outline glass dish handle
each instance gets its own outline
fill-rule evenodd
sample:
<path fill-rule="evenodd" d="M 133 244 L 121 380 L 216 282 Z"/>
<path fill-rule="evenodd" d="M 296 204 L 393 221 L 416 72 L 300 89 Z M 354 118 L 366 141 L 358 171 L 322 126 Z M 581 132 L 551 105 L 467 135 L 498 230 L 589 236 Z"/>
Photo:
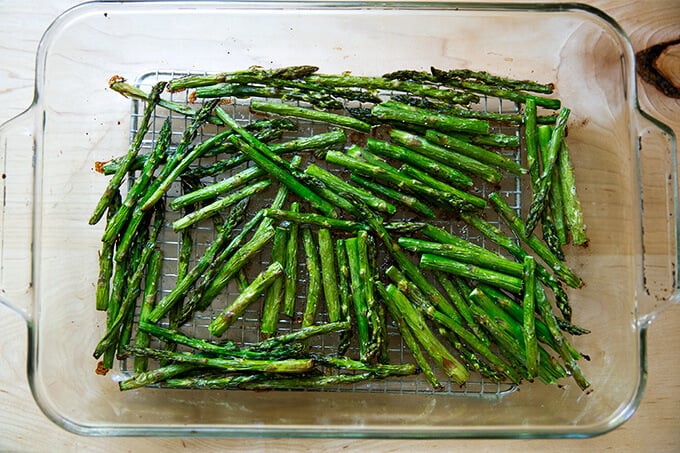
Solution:
<path fill-rule="evenodd" d="M 680 282 L 678 274 L 680 226 L 678 216 L 679 203 L 677 145 L 676 138 L 672 129 L 641 111 L 638 130 L 638 152 L 640 167 L 641 198 L 642 202 L 643 288 L 644 292 L 640 295 L 639 302 L 638 320 L 640 327 L 645 328 L 661 313 L 672 305 L 680 302 Z"/>
<path fill-rule="evenodd" d="M 32 252 L 32 226 L 34 167 L 33 162 L 34 150 L 33 115 L 29 109 L 0 126 L 0 176 L 2 204 L 0 206 L 0 302 L 17 312 L 29 323 L 32 318 L 32 281 L 31 274 Z"/>

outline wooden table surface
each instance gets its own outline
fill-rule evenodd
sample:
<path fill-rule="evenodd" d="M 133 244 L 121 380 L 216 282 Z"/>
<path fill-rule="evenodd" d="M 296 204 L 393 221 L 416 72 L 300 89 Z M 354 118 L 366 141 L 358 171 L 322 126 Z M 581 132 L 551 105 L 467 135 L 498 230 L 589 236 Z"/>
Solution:
<path fill-rule="evenodd" d="M 338 440 L 138 438 L 85 438 L 67 432 L 50 422 L 42 413 L 34 401 L 27 382 L 26 369 L 27 342 L 26 327 L 22 319 L 4 306 L 0 307 L 0 451 L 171 451 L 185 449 L 208 451 L 306 451 L 311 450 L 340 451 L 345 449 L 380 451 L 453 451 L 474 449 L 478 451 L 680 451 L 680 378 L 680 357 L 677 350 L 680 340 L 680 306 L 671 307 L 655 320 L 648 334 L 648 363 L 649 379 L 642 403 L 631 419 L 615 431 L 592 439 L 580 440 L 437 440 L 428 441 Z M 19 113 L 30 104 L 33 94 L 35 52 L 42 33 L 57 15 L 77 2 L 69 0 L 0 0 L 0 124 Z M 593 0 L 588 2 L 612 16 L 628 34 L 636 51 L 658 43 L 680 38 L 680 2 L 676 0 Z M 673 128 L 676 134 L 680 134 L 680 99 L 667 97 L 645 82 L 640 82 L 639 93 L 641 107 Z M 667 73 L 674 73 L 676 83 L 680 84 L 680 44 L 664 53 L 664 68 Z"/>

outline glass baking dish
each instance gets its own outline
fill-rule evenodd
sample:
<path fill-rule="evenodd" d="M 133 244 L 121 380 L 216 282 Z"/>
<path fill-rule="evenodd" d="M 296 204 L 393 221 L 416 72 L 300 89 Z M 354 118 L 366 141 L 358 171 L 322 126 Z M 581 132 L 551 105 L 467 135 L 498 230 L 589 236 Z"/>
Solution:
<path fill-rule="evenodd" d="M 468 3 L 260 2 L 89 2 L 63 13 L 44 34 L 37 55 L 35 100 L 28 110 L 0 128 L 3 198 L 1 217 L 1 301 L 25 317 L 29 332 L 28 379 L 36 401 L 47 416 L 66 430 L 85 435 L 349 437 L 587 437 L 613 430 L 632 415 L 641 399 L 646 379 L 645 332 L 653 318 L 677 298 L 677 168 L 674 134 L 637 108 L 633 47 L 616 23 L 600 11 L 578 4 L 541 5 Z M 118 73 L 133 81 L 160 72 L 217 72 L 253 66 L 276 67 L 311 63 L 327 73 L 347 71 L 374 76 L 398 69 L 469 68 L 521 79 L 556 82 L 556 96 L 572 109 L 569 140 L 588 226 L 589 248 L 568 249 L 569 263 L 588 283 L 570 294 L 576 324 L 592 329 L 592 334 L 573 338 L 573 345 L 592 359 L 581 365 L 593 388 L 585 393 L 568 380 L 561 387 L 524 383 L 518 391 L 477 388 L 459 392 L 271 392 L 146 389 L 121 393 L 110 377 L 96 376 L 91 353 L 103 329 L 104 316 L 93 309 L 101 226 L 91 228 L 86 222 L 107 180 L 93 170 L 93 163 L 115 157 L 128 147 L 133 119 L 129 101 L 105 88 L 108 78 Z"/>

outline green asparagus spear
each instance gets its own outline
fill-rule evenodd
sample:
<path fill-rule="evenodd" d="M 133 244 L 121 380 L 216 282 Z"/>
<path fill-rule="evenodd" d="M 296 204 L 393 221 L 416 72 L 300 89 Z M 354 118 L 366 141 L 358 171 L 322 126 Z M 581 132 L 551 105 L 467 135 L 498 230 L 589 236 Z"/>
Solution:
<path fill-rule="evenodd" d="M 487 346 L 491 343 L 481 327 L 472 314 L 467 301 L 471 289 L 459 278 L 455 278 L 453 282 L 446 273 L 441 271 L 435 271 L 435 277 L 451 300 L 469 328 L 472 332 L 483 344 Z M 452 316 L 451 318 L 455 320 Z"/>
<path fill-rule="evenodd" d="M 432 200 L 445 202 L 455 209 L 459 209 L 462 204 L 459 198 L 432 188 L 417 180 L 411 179 L 395 171 L 388 171 L 376 165 L 358 160 L 351 157 L 344 153 L 333 151 L 329 151 L 326 155 L 326 161 L 343 166 L 357 172 L 363 176 L 380 179 L 389 183 L 400 189 L 417 193 Z"/>
<path fill-rule="evenodd" d="M 307 150 L 311 150 L 322 149 L 344 144 L 348 138 L 342 128 L 328 132 L 322 133 L 308 137 L 302 137 L 281 143 L 275 143 L 270 146 L 271 151 L 278 154 L 297 152 Z"/>
<path fill-rule="evenodd" d="M 316 336 L 325 335 L 332 333 L 350 331 L 350 325 L 349 321 L 313 325 L 305 327 L 287 334 L 283 334 L 278 336 L 269 338 L 248 348 L 253 351 L 270 351 L 295 342 L 302 342 Z"/>
<path fill-rule="evenodd" d="M 386 336 L 383 313 L 375 294 L 374 278 L 375 272 L 373 264 L 375 255 L 370 246 L 370 237 L 366 231 L 360 231 L 357 235 L 357 250 L 359 261 L 359 276 L 362 280 L 363 295 L 366 306 L 366 315 L 369 326 L 369 338 L 365 353 L 361 358 L 364 362 L 376 358 L 380 361 L 384 360 Z"/>
<path fill-rule="evenodd" d="M 197 88 L 193 93 L 196 98 L 215 98 L 232 97 L 244 99 L 247 98 L 278 98 L 284 101 L 300 101 L 309 103 L 318 108 L 331 110 L 336 109 L 341 109 L 343 106 L 342 102 L 334 98 L 329 93 L 311 91 L 293 87 L 265 86 L 260 86 L 236 83 L 222 83 L 220 84 Z"/>
<path fill-rule="evenodd" d="M 115 328 L 114 323 L 117 318 L 126 293 L 128 277 L 128 261 L 127 259 L 122 262 L 117 262 L 112 276 L 111 291 L 108 301 L 106 326 L 107 330 Z M 107 370 L 112 369 L 115 353 L 115 347 L 109 346 L 103 354 L 102 363 L 102 369 Z"/>
<path fill-rule="evenodd" d="M 464 78 L 473 78 L 488 84 L 495 85 L 499 85 L 511 89 L 538 92 L 538 93 L 551 94 L 554 90 L 554 83 L 543 84 L 529 80 L 518 80 L 494 75 L 484 71 L 474 71 L 465 69 L 448 71 L 450 75 L 457 76 Z"/>
<path fill-rule="evenodd" d="M 538 373 L 538 346 L 535 331 L 535 306 L 534 302 L 535 292 L 535 280 L 534 276 L 535 268 L 535 263 L 533 257 L 527 256 L 524 260 L 524 283 L 523 306 L 523 325 L 524 341 L 526 353 L 527 369 L 530 377 L 535 377 Z"/>
<path fill-rule="evenodd" d="M 387 101 L 373 107 L 372 114 L 382 120 L 392 120 L 410 124 L 432 128 L 446 132 L 465 132 L 481 134 L 489 134 L 489 129 L 488 122 L 481 120 L 470 118 L 461 118 L 443 114 L 433 113 L 427 110 L 403 105 L 393 101 Z"/>
<path fill-rule="evenodd" d="M 531 235 L 546 205 L 547 199 L 552 183 L 552 174 L 566 128 L 567 119 L 571 110 L 565 107 L 559 113 L 546 153 L 548 159 L 543 161 L 543 170 L 537 185 L 536 191 L 533 195 L 529 212 L 526 222 L 526 233 Z"/>
<path fill-rule="evenodd" d="M 409 163 L 426 171 L 430 174 L 446 180 L 447 181 L 458 188 L 466 189 L 473 185 L 472 179 L 461 171 L 429 157 L 409 149 L 390 143 L 374 139 L 369 137 L 366 145 L 368 150 L 382 156 L 397 159 L 403 162 Z"/>
<path fill-rule="evenodd" d="M 430 84 L 426 84 L 414 83 L 409 81 L 391 80 L 385 78 L 365 76 L 355 76 L 347 74 L 336 75 L 322 74 L 314 74 L 305 78 L 306 83 L 312 83 L 323 86 L 338 87 L 350 87 L 381 90 L 400 91 L 433 98 L 438 99 L 452 103 L 461 103 L 476 102 L 479 98 L 472 98 L 466 93 L 450 90 L 442 90 Z"/>
<path fill-rule="evenodd" d="M 341 319 L 349 323 L 351 319 L 351 308 L 353 304 L 350 286 L 350 271 L 345 242 L 345 239 L 338 239 L 335 244 L 335 255 L 337 262 L 338 287 L 340 302 L 340 311 Z M 349 329 L 341 335 L 338 347 L 338 354 L 344 354 L 349 346 L 351 338 L 351 333 Z"/>
<path fill-rule="evenodd" d="M 253 67 L 245 70 L 203 75 L 189 75 L 173 79 L 168 82 L 168 91 L 175 92 L 190 88 L 194 88 L 212 85 L 225 82 L 244 83 L 268 83 L 274 80 L 293 80 L 303 78 L 316 72 L 319 67 L 306 65 L 299 66 L 290 66 L 281 68 L 265 69 L 257 67 Z"/>
<path fill-rule="evenodd" d="M 307 226 L 312 225 L 330 229 L 335 229 L 345 231 L 354 232 L 367 229 L 366 225 L 356 221 L 336 219 L 316 214 L 308 213 L 298 213 L 291 211 L 287 211 L 279 209 L 265 208 L 264 213 L 265 217 L 279 220 L 283 220 Z"/>
<path fill-rule="evenodd" d="M 314 363 L 312 359 L 292 359 L 270 360 L 247 359 L 241 358 L 215 358 L 196 354 L 189 352 L 171 352 L 148 348 L 138 348 L 132 346 L 128 348 L 129 352 L 138 355 L 143 355 L 157 359 L 161 359 L 179 363 L 191 364 L 197 366 L 216 368 L 228 373 L 246 371 L 253 372 L 276 373 L 303 373 L 308 371 L 313 368 Z"/>
<path fill-rule="evenodd" d="M 330 215 L 333 211 L 333 207 L 326 201 L 317 195 L 299 181 L 289 172 L 284 168 L 280 167 L 269 159 L 257 149 L 241 140 L 239 140 L 235 137 L 232 137 L 232 141 L 236 144 L 242 152 L 255 162 L 258 166 L 266 171 L 273 177 L 304 199 L 307 199 L 316 208 L 326 215 Z"/>
<path fill-rule="evenodd" d="M 271 390 L 310 389 L 318 389 L 343 385 L 349 385 L 372 380 L 389 378 L 391 374 L 382 370 L 362 373 L 313 376 L 277 377 L 266 375 L 256 375 L 234 376 L 211 378 L 195 378 L 189 377 L 182 379 L 168 379 L 167 386 L 174 388 L 209 388 L 222 389 L 226 388 L 254 390 L 256 391 Z"/>
<path fill-rule="evenodd" d="M 437 179 L 426 172 L 418 169 L 407 164 L 404 164 L 400 169 L 401 172 L 443 193 L 446 193 L 453 197 L 458 197 L 464 205 L 471 209 L 482 209 L 486 207 L 486 201 L 482 198 L 478 197 L 474 195 L 457 189 Z"/>
<path fill-rule="evenodd" d="M 286 247 L 285 279 L 284 284 L 284 289 L 283 312 L 290 317 L 294 316 L 295 312 L 296 291 L 297 287 L 298 259 L 299 224 L 294 222 L 290 224 Z M 290 212 L 295 213 L 299 213 L 299 202 L 293 202 L 290 206 Z"/>
<path fill-rule="evenodd" d="M 465 108 L 457 107 L 450 104 L 431 100 L 419 97 L 415 97 L 407 95 L 397 95 L 389 97 L 392 100 L 407 105 L 430 110 L 437 113 L 441 113 L 464 118 L 473 118 L 515 125 L 521 123 L 521 115 L 514 113 L 503 113 Z"/>
<path fill-rule="evenodd" d="M 391 215 L 396 212 L 396 207 L 372 194 L 371 192 L 351 185 L 340 178 L 334 175 L 330 172 L 314 164 L 310 164 L 305 171 L 305 173 L 315 177 L 321 181 L 330 189 L 341 195 L 344 193 L 352 193 L 372 208 Z"/>
<path fill-rule="evenodd" d="M 351 371 L 374 372 L 382 374 L 387 373 L 392 376 L 404 376 L 416 374 L 416 367 L 412 364 L 380 364 L 374 365 L 344 357 L 313 355 L 312 357 L 317 364 L 324 366 L 335 368 L 346 371 Z"/>
<path fill-rule="evenodd" d="M 496 169 L 478 160 L 431 143 L 424 138 L 407 132 L 394 129 L 390 133 L 390 137 L 398 143 L 407 148 L 467 173 L 477 176 L 492 184 L 498 184 L 502 178 L 502 174 Z"/>
<path fill-rule="evenodd" d="M 432 269 L 442 271 L 463 277 L 482 281 L 517 294 L 521 292 L 522 288 L 522 279 L 488 269 L 442 257 L 426 253 L 421 255 L 420 266 L 426 269 Z"/>
<path fill-rule="evenodd" d="M 558 156 L 558 170 L 559 170 L 562 198 L 564 202 L 564 208 L 565 216 L 572 239 L 573 245 L 586 245 L 588 241 L 580 200 L 577 194 L 573 167 L 569 155 L 569 150 L 567 144 L 563 140 L 561 149 Z"/>
<path fill-rule="evenodd" d="M 154 172 L 160 163 L 170 144 L 171 132 L 171 123 L 169 117 L 164 123 L 162 127 L 150 158 L 146 160 L 140 177 L 136 179 L 126 196 L 124 201 L 109 223 L 108 223 L 101 241 L 105 243 L 111 242 L 120 232 L 129 218 L 139 199 L 145 192 L 153 176 Z"/>
<path fill-rule="evenodd" d="M 565 217 L 564 203 L 561 186 L 561 171 L 553 171 L 552 176 L 553 180 L 551 184 L 551 188 L 548 200 L 550 216 L 549 223 L 547 217 L 549 216 L 544 216 L 543 229 L 547 226 L 553 231 L 558 240 L 554 247 L 550 246 L 554 253 L 557 249 L 561 252 L 560 246 L 568 244 L 568 235 Z M 549 141 L 552 133 L 550 126 L 544 125 L 538 126 L 538 138 L 543 160 L 550 159 L 547 155 Z M 559 155 L 558 157 L 558 166 L 559 164 Z M 538 180 L 538 174 L 535 179 Z"/>
<path fill-rule="evenodd" d="M 256 350 L 252 348 L 240 348 L 232 342 L 228 342 L 223 344 L 217 344 L 207 341 L 184 335 L 176 331 L 145 322 L 140 322 L 139 327 L 140 333 L 147 335 L 152 335 L 173 344 L 179 344 L 184 345 L 201 352 L 213 354 L 225 358 L 242 358 L 263 360 L 266 359 L 274 359 L 291 358 L 294 354 L 294 350 L 290 348 L 286 348 L 285 345 L 265 351 Z M 141 355 L 135 359 L 143 359 L 147 356 Z"/>
<path fill-rule="evenodd" d="M 544 262 L 550 266 L 557 275 L 561 279 L 570 286 L 576 288 L 581 287 L 583 283 L 581 279 L 563 263 L 558 260 L 554 255 L 535 235 L 527 233 L 526 227 L 513 211 L 497 193 L 491 193 L 488 198 L 500 215 L 511 228 L 521 241 L 525 243 L 544 260 Z"/>
<path fill-rule="evenodd" d="M 539 144 L 537 120 L 537 113 L 535 99 L 529 97 L 525 105 L 524 118 L 524 129 L 526 152 L 526 157 L 532 184 L 532 190 L 537 191 L 540 175 L 540 168 L 541 156 L 539 152 Z"/>
<path fill-rule="evenodd" d="M 208 329 L 213 336 L 221 336 L 224 332 L 238 317 L 242 315 L 249 305 L 281 275 L 282 275 L 284 270 L 280 262 L 273 262 L 267 269 L 259 274 L 253 281 L 246 290 L 241 293 L 227 308 L 210 323 Z"/>
<path fill-rule="evenodd" d="M 96 304 L 96 310 L 102 311 L 107 310 L 109 303 L 111 280 L 114 268 L 114 258 L 115 244 L 112 240 L 111 242 L 103 242 L 99 257 L 99 271 L 95 298 Z M 121 197 L 119 192 L 112 200 L 109 206 L 107 214 L 107 227 L 113 219 L 118 211 L 121 203 Z"/>
<path fill-rule="evenodd" d="M 281 305 L 283 298 L 283 277 L 276 279 L 268 288 L 265 294 L 260 330 L 264 336 L 273 335 L 276 331 Z M 283 227 L 276 227 L 273 242 L 271 256 L 271 263 L 278 262 L 283 267 L 286 262 L 286 251 L 288 234 L 288 230 Z"/>
<path fill-rule="evenodd" d="M 385 301 L 391 312 L 398 312 L 402 313 L 405 321 L 414 333 L 414 335 L 428 354 L 441 369 L 452 379 L 459 384 L 463 383 L 469 378 L 469 373 L 465 368 L 442 344 L 431 331 L 421 313 L 413 307 L 407 297 L 395 286 L 391 284 L 383 289 L 385 296 Z M 376 282 L 377 286 L 383 284 Z"/>
<path fill-rule="evenodd" d="M 256 231 L 251 240 L 242 246 L 238 253 L 232 255 L 230 259 L 226 262 L 207 288 L 203 293 L 201 298 L 197 303 L 197 309 L 204 310 L 244 265 L 272 239 L 274 235 L 274 229 L 269 227 Z"/>
<path fill-rule="evenodd" d="M 330 229 L 325 228 L 318 229 L 318 244 L 322 278 L 324 298 L 326 302 L 327 309 L 330 322 L 337 322 L 341 321 L 340 301 L 338 287 L 338 279 L 335 262 L 333 238 L 332 240 Z"/>
<path fill-rule="evenodd" d="M 416 233 L 423 229 L 428 224 L 424 222 L 406 221 L 393 221 L 384 224 L 386 230 L 398 234 L 411 234 Z"/>
<path fill-rule="evenodd" d="M 586 389 L 591 385 L 584 376 L 580 368 L 571 354 L 567 345 L 567 341 L 559 328 L 558 324 L 544 290 L 541 285 L 536 285 L 535 290 L 536 304 L 542 317 L 555 341 L 559 351 L 560 355 L 564 362 L 567 369 L 571 372 L 572 376 L 582 390 Z"/>
<path fill-rule="evenodd" d="M 377 183 L 373 180 L 364 178 L 354 173 L 350 174 L 350 180 L 372 192 L 394 200 L 409 208 L 415 212 L 423 215 L 428 218 L 434 218 L 435 214 L 430 207 L 416 198 Z"/>
<path fill-rule="evenodd" d="M 261 380 L 261 375 L 257 374 L 246 374 L 244 375 L 233 375 L 205 376 L 201 375 L 167 379 L 163 384 L 164 388 L 197 389 L 238 389 L 243 387 L 247 382 L 256 382 Z"/>
<path fill-rule="evenodd" d="M 116 172 L 110 180 L 92 215 L 89 220 L 89 225 L 94 225 L 99 221 L 114 197 L 117 193 L 123 180 L 140 149 L 142 141 L 148 130 L 151 117 L 160 98 L 160 94 L 167 83 L 159 82 L 153 87 L 135 136 L 125 157 Z"/>
<path fill-rule="evenodd" d="M 160 282 L 163 256 L 160 251 L 155 251 L 150 260 L 144 293 L 140 310 L 139 321 L 139 325 L 146 322 L 153 308 L 157 296 L 158 288 Z M 148 333 L 140 329 L 136 336 L 136 346 L 141 347 L 148 347 L 150 341 Z M 136 357 L 134 363 L 134 370 L 139 373 L 147 370 L 148 362 L 145 357 Z"/>
<path fill-rule="evenodd" d="M 173 363 L 171 364 L 157 369 L 139 373 L 134 376 L 119 383 L 119 387 L 121 391 L 136 389 L 155 384 L 193 369 L 196 368 L 196 364 L 186 363 Z"/>
<path fill-rule="evenodd" d="M 460 215 L 467 223 L 476 228 L 485 236 L 492 241 L 505 249 L 518 260 L 523 261 L 528 254 L 515 241 L 504 234 L 497 228 L 477 215 L 469 212 L 464 212 Z M 567 295 L 558 280 L 544 267 L 537 263 L 536 268 L 536 276 L 553 291 L 559 307 L 564 316 L 568 318 L 571 311 Z"/>
<path fill-rule="evenodd" d="M 542 237 L 545 243 L 557 258 L 564 261 L 565 257 L 561 246 L 567 243 L 567 232 L 564 217 L 564 212 L 559 180 L 559 175 L 557 171 L 552 171 L 550 177 L 552 180 L 543 211 L 540 217 L 542 228 Z M 539 148 L 541 155 L 541 160 L 545 162 L 550 160 L 548 146 L 551 133 L 549 126 L 546 132 L 545 125 L 538 129 L 538 138 Z M 531 180 L 535 182 L 533 186 L 534 191 L 538 190 L 538 178 Z"/>
<path fill-rule="evenodd" d="M 447 77 L 457 79 L 473 79 L 488 85 L 501 87 L 509 89 L 518 90 L 530 91 L 547 94 L 551 94 L 554 89 L 553 83 L 543 84 L 529 80 L 520 80 L 499 76 L 483 71 L 476 71 L 468 69 L 454 69 L 445 72 Z M 435 80 L 434 76 L 428 72 L 410 71 L 397 71 L 382 76 L 389 79 L 428 81 L 431 82 Z"/>
<path fill-rule="evenodd" d="M 498 167 L 516 175 L 520 176 L 527 173 L 527 170 L 518 163 L 513 160 L 492 151 L 487 150 L 479 146 L 454 136 L 441 133 L 434 130 L 427 130 L 425 138 L 431 142 L 440 146 L 451 149 L 467 156 L 480 162 Z"/>
<path fill-rule="evenodd" d="M 194 241 L 191 229 L 184 229 L 179 236 L 180 245 L 179 246 L 177 266 L 177 280 L 181 280 L 185 277 L 189 270 L 190 263 L 193 250 Z M 219 234 L 222 226 L 216 222 L 215 225 L 215 229 Z M 182 183 L 183 186 L 187 191 L 192 189 L 186 189 L 187 184 Z M 193 208 L 188 208 L 185 212 L 190 212 Z M 240 217 L 242 217 L 244 213 L 241 213 Z"/>
<path fill-rule="evenodd" d="M 313 237 L 312 232 L 308 227 L 302 230 L 302 242 L 305 253 L 306 265 L 308 274 L 307 295 L 305 308 L 302 319 L 302 327 L 308 327 L 314 324 L 318 308 L 319 300 L 321 296 L 322 284 L 322 279 L 320 266 L 318 249 Z"/>
<path fill-rule="evenodd" d="M 517 148 L 520 144 L 520 139 L 519 135 L 512 135 L 499 133 L 481 134 L 470 134 L 446 132 L 447 136 L 456 138 L 463 141 L 471 143 L 475 145 L 496 148 Z"/>
<path fill-rule="evenodd" d="M 362 359 L 366 358 L 369 351 L 370 339 L 370 327 L 368 319 L 368 308 L 366 300 L 365 283 L 364 277 L 361 273 L 361 258 L 359 250 L 359 241 L 357 237 L 353 237 L 344 240 L 347 255 L 350 278 L 350 283 L 352 299 L 357 326 L 357 332 L 359 340 L 360 356 Z"/>
<path fill-rule="evenodd" d="M 536 104 L 543 107 L 553 109 L 559 109 L 561 105 L 560 99 L 555 99 L 531 95 L 515 89 L 502 88 L 468 80 L 462 80 L 448 71 L 444 71 L 433 67 L 431 71 L 436 81 L 443 83 L 456 88 L 465 89 L 475 92 L 504 99 L 508 99 L 520 103 L 526 102 L 528 98 L 532 97 L 536 99 Z"/>
<path fill-rule="evenodd" d="M 427 359 L 423 353 L 414 335 L 414 333 L 408 325 L 403 314 L 394 308 L 393 304 L 385 303 L 397 326 L 402 336 L 405 345 L 411 352 L 413 358 L 434 390 L 442 390 L 443 386 L 432 369 Z M 376 287 L 383 301 L 389 297 L 385 292 L 384 286 L 379 283 Z"/>
<path fill-rule="evenodd" d="M 523 268 L 521 264 L 503 257 L 483 248 L 459 238 L 457 244 L 449 243 L 441 243 L 425 241 L 401 236 L 398 240 L 399 245 L 408 250 L 421 253 L 426 253 L 452 259 L 461 262 L 471 264 L 517 277 L 521 277 Z"/>
<path fill-rule="evenodd" d="M 242 185 L 266 174 L 266 173 L 258 167 L 253 166 L 245 169 L 240 172 L 235 174 L 216 183 L 204 187 L 198 190 L 180 196 L 171 201 L 170 207 L 175 210 L 179 209 L 185 206 L 197 203 L 201 201 L 212 199 L 218 196 L 228 192 Z"/>
<path fill-rule="evenodd" d="M 118 337 L 117 345 L 115 345 L 116 353 L 116 357 L 119 361 L 124 358 L 124 350 L 129 344 L 132 338 L 132 330 L 135 313 L 133 309 L 130 309 L 125 312 Z M 139 295 L 139 290 L 134 293 Z"/>
<path fill-rule="evenodd" d="M 179 231 L 186 228 L 214 215 L 220 211 L 238 203 L 253 195 L 261 192 L 268 188 L 272 183 L 268 180 L 262 180 L 231 193 L 221 199 L 210 204 L 202 208 L 192 212 L 175 221 L 172 226 L 175 231 Z"/>
<path fill-rule="evenodd" d="M 360 132 L 368 133 L 371 129 L 371 125 L 351 117 L 327 112 L 303 108 L 280 103 L 268 103 L 252 101 L 250 106 L 252 110 L 269 113 L 274 113 L 280 115 L 308 119 L 314 121 L 321 121 L 327 123 L 354 129 Z"/>
<path fill-rule="evenodd" d="M 126 97 L 143 100 L 148 102 L 150 100 L 151 96 L 139 88 L 126 82 L 124 78 L 120 76 L 113 76 L 109 81 L 109 86 L 110 88 Z M 160 99 L 158 105 L 172 112 L 175 112 L 191 118 L 196 116 L 198 112 L 192 108 L 185 104 L 164 99 Z M 209 116 L 208 121 L 213 124 L 220 125 L 224 124 L 219 119 L 214 116 Z"/>
<path fill-rule="evenodd" d="M 591 333 L 590 330 L 573 324 L 563 319 L 557 318 L 557 322 L 560 329 L 563 331 L 577 336 Z"/>

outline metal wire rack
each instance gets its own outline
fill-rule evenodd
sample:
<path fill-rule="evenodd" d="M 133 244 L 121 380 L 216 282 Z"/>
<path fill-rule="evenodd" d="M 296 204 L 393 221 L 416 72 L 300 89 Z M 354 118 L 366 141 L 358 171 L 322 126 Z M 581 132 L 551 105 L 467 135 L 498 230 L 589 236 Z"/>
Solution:
<path fill-rule="evenodd" d="M 260 333 L 262 302 L 254 303 L 219 339 L 211 338 L 207 325 L 240 293 L 235 283 L 231 283 L 207 310 L 196 314 L 192 320 L 181 326 L 181 331 L 187 335 L 202 339 L 233 342 L 243 346 L 251 345 L 263 339 Z M 159 290 L 161 298 L 173 289 L 177 280 L 177 268 L 180 244 L 179 234 L 172 229 L 172 222 L 184 214 L 168 208 L 164 227 L 159 238 L 159 246 L 163 254 L 163 266 Z M 425 394 L 435 392 L 421 375 L 416 375 L 327 388 L 314 391 L 416 394 Z M 513 383 L 492 382 L 474 374 L 465 385 L 460 386 L 441 374 L 440 379 L 445 388 L 437 393 L 466 396 L 499 397 L 517 389 Z M 187 117 L 158 107 L 151 120 L 149 130 L 142 144 L 141 153 L 151 151 L 164 120 L 169 117 L 173 126 L 171 147 L 178 142 L 189 121 Z M 485 197 L 491 191 L 500 192 L 514 209 L 519 210 L 522 202 L 522 185 L 519 177 L 506 173 L 500 187 L 492 187 L 477 179 L 473 192 Z M 290 318 L 281 314 L 278 323 L 278 334 L 289 333 L 299 328 L 304 309 L 307 280 L 304 259 L 299 261 L 296 316 Z M 215 229 L 212 221 L 197 223 L 191 232 L 193 243 L 190 267 L 200 258 L 215 237 Z M 413 363 L 411 354 L 404 344 L 397 328 L 388 316 L 387 332 L 389 348 L 390 363 Z M 491 244 L 486 244 L 484 237 L 470 230 L 461 222 L 452 217 L 436 218 L 433 223 L 469 240 L 502 253 Z M 240 123 L 247 124 L 258 118 L 249 108 L 249 101 L 236 99 L 221 106 Z M 475 108 L 485 111 L 504 113 L 517 113 L 518 107 L 514 102 L 483 96 Z M 186 71 L 168 72 L 155 71 L 139 76 L 134 84 L 148 92 L 154 83 L 186 75 Z M 310 339 L 310 353 L 334 354 L 338 347 L 339 335 L 325 335 Z M 329 130 L 328 125 L 304 120 L 297 120 L 298 128 L 290 138 L 317 134 Z M 253 213 L 271 204 L 277 189 L 275 184 L 266 191 L 250 199 L 248 210 Z M 246 277 L 251 280 L 268 264 L 271 248 L 266 248 L 247 267 Z M 130 139 L 135 136 L 143 108 L 143 102 L 133 100 L 131 104 Z M 198 101 L 189 98 L 189 92 L 164 93 L 163 97 L 175 102 L 196 106 Z M 216 127 L 207 124 L 199 131 L 196 141 L 203 141 L 216 133 Z M 487 221 L 510 234 L 491 209 L 485 213 Z M 122 375 L 132 375 L 132 359 L 120 359 L 119 366 Z M 182 193 L 181 183 L 175 182 L 166 196 L 168 203 Z M 218 178 L 204 179 L 204 183 L 214 182 L 244 169 L 250 162 L 230 170 Z M 492 132 L 519 134 L 516 127 L 492 125 Z M 520 148 L 509 148 L 502 151 L 507 157 L 520 161 Z M 328 315 L 322 302 L 316 319 L 319 323 L 328 322 Z M 334 172 L 341 171 L 330 167 L 321 159 L 315 159 L 313 155 L 306 155 L 305 159 L 316 163 Z M 353 339 L 346 355 L 358 358 L 358 345 Z M 200 165 L 207 165 L 220 157 L 201 158 Z M 398 211 L 393 220 L 404 220 L 409 213 Z M 380 255 L 377 261 L 379 265 L 387 261 L 389 257 Z M 156 339 L 152 347 L 164 347 Z M 168 327 L 167 317 L 159 324 Z M 135 313 L 135 330 L 140 313 Z M 301 249 L 298 256 L 304 256 Z"/>

